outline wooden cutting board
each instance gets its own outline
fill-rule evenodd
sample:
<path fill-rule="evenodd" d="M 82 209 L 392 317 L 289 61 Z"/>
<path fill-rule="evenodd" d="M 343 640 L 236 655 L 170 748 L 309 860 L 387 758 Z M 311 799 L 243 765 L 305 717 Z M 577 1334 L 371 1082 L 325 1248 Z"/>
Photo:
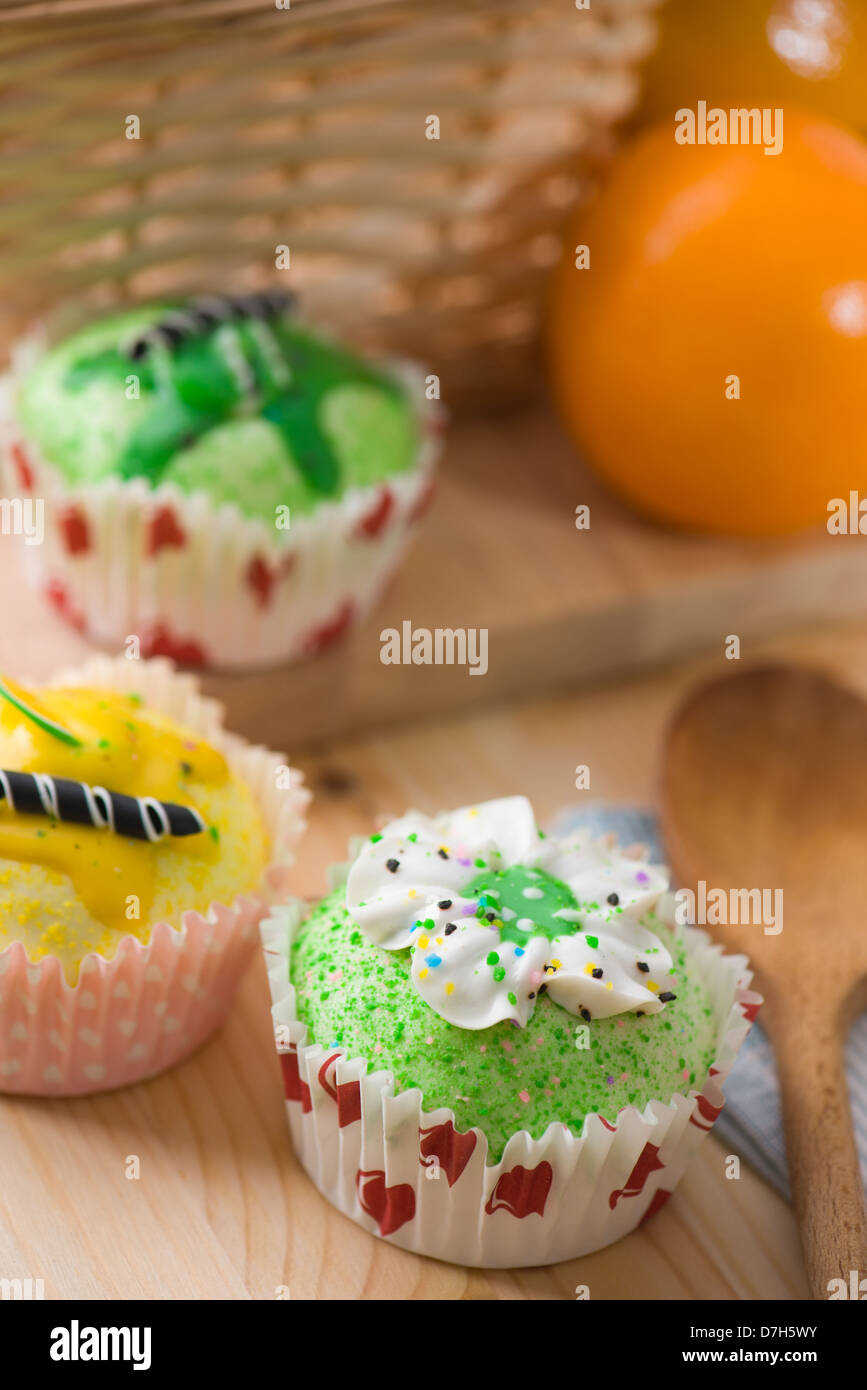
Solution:
<path fill-rule="evenodd" d="M 757 639 L 797 627 L 842 621 L 867 613 L 867 546 L 860 537 L 831 537 L 823 530 L 791 540 L 766 542 L 728 541 L 679 534 L 646 523 L 613 498 L 582 464 L 551 413 L 546 410 L 499 421 L 478 421 L 456 428 L 449 442 L 438 495 L 400 575 L 375 614 L 343 643 L 314 661 L 268 673 L 207 676 L 204 686 L 227 704 L 232 727 L 273 747 L 298 747 L 436 714 L 473 709 L 520 695 L 532 695 L 665 664 L 701 650 L 722 652 L 728 634 L 738 634 L 745 652 Z M 21 585 L 19 539 L 0 536 L 0 670 L 37 677 L 87 654 L 89 646 Z M 464 666 L 382 665 L 380 631 L 408 622 L 415 628 L 487 628 L 488 674 L 472 677 Z M 576 507 L 590 505 L 590 530 L 575 529 Z M 14 626 L 2 620 L 3 611 L 16 614 Z"/>

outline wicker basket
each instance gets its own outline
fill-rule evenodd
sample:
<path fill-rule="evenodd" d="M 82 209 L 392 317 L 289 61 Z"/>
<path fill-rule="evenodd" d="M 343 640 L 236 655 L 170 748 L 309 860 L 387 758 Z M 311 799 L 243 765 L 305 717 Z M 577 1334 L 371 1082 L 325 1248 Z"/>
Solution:
<path fill-rule="evenodd" d="M 177 291 L 260 286 L 277 278 L 300 292 L 306 313 L 363 347 L 421 357 L 441 374 L 445 399 L 474 406 L 526 396 L 534 384 L 533 350 L 543 275 L 558 251 L 558 228 L 608 144 L 611 124 L 634 100 L 636 63 L 653 43 L 655 0 L 593 0 L 589 10 L 558 0 L 290 0 L 181 0 L 0 0 L 0 336 L 4 346 L 36 316 L 50 314 L 59 330 L 116 303 Z M 289 247 L 290 268 L 275 268 L 279 246 Z M 439 139 L 427 138 L 431 115 L 440 118 Z"/>

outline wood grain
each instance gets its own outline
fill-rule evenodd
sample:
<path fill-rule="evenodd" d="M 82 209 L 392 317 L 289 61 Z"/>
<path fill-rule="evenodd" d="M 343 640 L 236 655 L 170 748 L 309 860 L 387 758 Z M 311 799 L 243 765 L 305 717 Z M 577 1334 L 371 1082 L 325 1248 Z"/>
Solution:
<path fill-rule="evenodd" d="M 867 1267 L 867 1215 L 846 1087 L 844 1045 L 854 1015 L 867 1005 L 867 939 L 862 909 L 867 890 L 867 704 L 858 695 L 814 671 L 773 664 L 753 667 L 700 687 L 679 710 L 665 746 L 661 812 L 664 839 L 677 881 L 694 889 L 699 882 L 724 891 L 764 888 L 780 895 L 771 932 L 743 919 L 709 929 L 722 943 L 750 954 L 767 1007 L 763 1016 L 778 1058 L 791 1181 L 814 1298 L 827 1297 L 830 1281 Z"/>
<path fill-rule="evenodd" d="M 726 1180 L 722 1146 L 711 1136 L 667 1207 L 641 1230 L 608 1250 L 549 1269 L 481 1272 L 434 1263 L 384 1245 L 328 1206 L 300 1169 L 291 1150 L 271 1037 L 264 967 L 256 961 L 226 1029 L 185 1065 L 154 1082 L 112 1095 L 69 1102 L 0 1100 L 0 1276 L 44 1278 L 47 1297 L 271 1298 L 284 1285 L 295 1299 L 574 1298 L 577 1284 L 587 1284 L 594 1299 L 804 1298 L 808 1291 L 791 1209 L 744 1166 L 739 1181 Z M 576 762 L 590 764 L 592 798 L 653 800 L 659 744 L 666 721 L 692 681 L 721 667 L 722 654 L 674 672 L 579 694 L 567 694 L 338 743 L 300 760 L 317 795 L 293 886 L 302 895 L 321 892 L 326 864 L 344 855 L 347 837 L 414 803 L 429 810 L 485 795 L 526 791 L 544 820 L 572 796 Z M 773 643 L 766 653 L 828 665 L 867 691 L 867 629 L 845 634 L 829 632 Z M 137 1182 L 123 1177 L 128 1154 L 140 1154 L 143 1174 Z"/>

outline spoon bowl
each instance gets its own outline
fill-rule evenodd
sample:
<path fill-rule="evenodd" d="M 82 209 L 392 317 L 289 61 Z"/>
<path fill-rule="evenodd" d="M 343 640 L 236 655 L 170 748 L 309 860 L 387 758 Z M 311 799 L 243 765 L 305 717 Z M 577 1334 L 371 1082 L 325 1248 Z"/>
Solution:
<path fill-rule="evenodd" d="M 661 793 L 661 827 L 675 881 L 709 904 L 705 928 L 728 949 L 748 954 L 766 1003 L 762 1016 L 777 1054 L 792 1188 L 814 1298 L 828 1298 L 832 1280 L 867 1276 L 867 1219 L 846 1088 L 843 1048 L 852 1019 L 867 1006 L 867 703 L 820 672 L 776 666 L 753 668 L 699 687 L 678 711 L 669 730 L 664 756 Z"/>

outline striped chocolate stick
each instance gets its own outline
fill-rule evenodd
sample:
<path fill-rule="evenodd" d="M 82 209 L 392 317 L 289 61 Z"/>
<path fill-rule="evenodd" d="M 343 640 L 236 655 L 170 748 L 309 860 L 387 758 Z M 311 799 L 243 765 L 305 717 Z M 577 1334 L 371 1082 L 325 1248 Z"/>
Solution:
<path fill-rule="evenodd" d="M 58 821 L 87 825 L 100 829 L 108 829 L 121 836 L 157 842 L 168 836 L 186 836 L 202 833 L 207 828 L 200 814 L 194 808 L 147 797 L 133 797 L 67 778 L 9 770 L 0 770 L 0 796 L 17 812 L 49 816 Z"/>

